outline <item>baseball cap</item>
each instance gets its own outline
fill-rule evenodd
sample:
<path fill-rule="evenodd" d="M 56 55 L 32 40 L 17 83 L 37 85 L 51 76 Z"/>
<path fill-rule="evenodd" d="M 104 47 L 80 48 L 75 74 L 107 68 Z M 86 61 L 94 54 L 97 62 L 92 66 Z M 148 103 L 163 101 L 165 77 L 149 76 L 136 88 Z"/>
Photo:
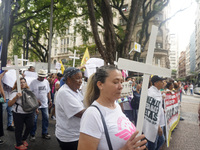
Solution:
<path fill-rule="evenodd" d="M 163 78 L 156 75 L 154 75 L 151 79 L 151 81 L 153 84 L 158 81 L 166 80 L 166 78 Z"/>

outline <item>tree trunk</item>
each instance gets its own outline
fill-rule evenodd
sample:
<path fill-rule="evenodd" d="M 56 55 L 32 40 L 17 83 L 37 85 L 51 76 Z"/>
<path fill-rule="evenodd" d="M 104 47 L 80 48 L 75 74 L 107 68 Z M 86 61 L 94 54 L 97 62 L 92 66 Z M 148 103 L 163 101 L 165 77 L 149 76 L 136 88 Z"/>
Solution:
<path fill-rule="evenodd" d="M 106 48 L 106 55 L 107 59 L 110 64 L 114 64 L 116 49 L 116 37 L 113 24 L 113 16 L 111 8 L 109 1 L 110 0 L 102 0 L 101 6 L 101 10 L 104 26 L 105 31 L 104 40 Z"/>
<path fill-rule="evenodd" d="M 129 18 L 127 23 L 125 36 L 123 43 L 123 47 L 122 51 L 124 55 L 124 58 L 127 58 L 128 57 L 129 47 L 130 46 L 133 33 L 134 29 L 138 19 L 138 17 L 140 13 L 141 7 L 143 3 L 144 0 L 132 0 L 131 7 L 129 15 Z"/>
<path fill-rule="evenodd" d="M 102 43 L 100 39 L 98 30 L 97 21 L 95 16 L 94 7 L 93 0 L 87 0 L 88 9 L 90 21 L 93 34 L 95 41 L 96 44 L 99 52 L 106 63 L 108 63 L 108 60 L 105 53 L 106 53 L 106 50 Z"/>

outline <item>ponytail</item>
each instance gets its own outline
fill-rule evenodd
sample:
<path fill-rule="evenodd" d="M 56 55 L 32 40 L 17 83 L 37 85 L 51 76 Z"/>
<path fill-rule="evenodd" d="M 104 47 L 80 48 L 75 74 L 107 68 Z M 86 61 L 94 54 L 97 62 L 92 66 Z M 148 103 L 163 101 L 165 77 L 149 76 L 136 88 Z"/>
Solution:
<path fill-rule="evenodd" d="M 87 88 L 86 93 L 84 99 L 84 104 L 86 108 L 90 106 L 99 96 L 100 92 L 96 84 L 95 79 L 95 74 L 92 74 L 88 80 Z"/>

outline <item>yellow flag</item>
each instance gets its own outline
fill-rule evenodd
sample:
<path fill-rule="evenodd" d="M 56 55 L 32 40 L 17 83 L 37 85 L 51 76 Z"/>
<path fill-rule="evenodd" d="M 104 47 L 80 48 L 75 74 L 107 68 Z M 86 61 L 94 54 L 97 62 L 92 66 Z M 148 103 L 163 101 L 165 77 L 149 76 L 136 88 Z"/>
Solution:
<path fill-rule="evenodd" d="M 81 62 L 81 66 L 85 65 L 87 61 L 90 57 L 88 50 L 88 49 L 87 47 Z"/>
<path fill-rule="evenodd" d="M 60 59 L 61 69 L 63 75 L 65 69 L 64 65 L 63 65 L 61 60 Z"/>

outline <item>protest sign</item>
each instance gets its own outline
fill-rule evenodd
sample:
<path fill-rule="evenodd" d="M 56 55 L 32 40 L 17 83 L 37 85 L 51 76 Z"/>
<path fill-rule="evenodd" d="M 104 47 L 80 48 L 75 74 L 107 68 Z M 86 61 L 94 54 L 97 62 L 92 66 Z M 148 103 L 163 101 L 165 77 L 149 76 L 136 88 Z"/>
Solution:
<path fill-rule="evenodd" d="M 123 82 L 122 85 L 123 88 L 121 94 L 121 98 L 116 101 L 119 103 L 128 102 L 129 101 L 130 102 L 133 97 L 132 84 L 131 82 Z"/>
<path fill-rule="evenodd" d="M 180 100 L 180 94 L 179 92 L 177 93 L 168 93 L 167 92 L 166 97 L 164 101 L 165 109 L 166 128 L 166 139 L 167 147 L 169 147 L 169 143 L 171 135 L 172 132 L 177 125 L 180 119 L 180 106 L 179 108 Z"/>
<path fill-rule="evenodd" d="M 28 86 L 29 86 L 31 82 L 35 79 L 37 79 L 38 75 L 36 72 L 26 71 L 25 70 L 24 75 Z"/>
<path fill-rule="evenodd" d="M 144 132 L 147 139 L 152 142 L 155 142 L 155 140 L 157 136 L 158 127 L 160 119 L 159 118 L 160 110 L 161 106 L 159 105 L 161 105 L 161 101 L 154 98 L 150 96 L 148 96 L 147 99 L 146 104 L 144 117 L 144 121 L 143 132 Z"/>
<path fill-rule="evenodd" d="M 98 68 L 104 65 L 104 60 L 103 60 L 99 58 L 91 58 L 86 62 L 85 66 L 86 70 L 85 69 L 84 76 L 85 76 L 89 78 L 92 74 L 96 72 L 96 68 Z"/>
<path fill-rule="evenodd" d="M 13 87 L 15 82 L 16 82 L 16 71 L 13 69 L 9 70 L 5 73 L 5 74 L 2 79 L 2 82 L 12 88 Z"/>
<path fill-rule="evenodd" d="M 57 62 L 56 63 L 55 69 L 60 70 L 61 68 L 61 63 Z"/>
<path fill-rule="evenodd" d="M 37 72 L 25 71 L 24 74 L 25 77 L 30 77 L 37 78 L 38 77 Z"/>

